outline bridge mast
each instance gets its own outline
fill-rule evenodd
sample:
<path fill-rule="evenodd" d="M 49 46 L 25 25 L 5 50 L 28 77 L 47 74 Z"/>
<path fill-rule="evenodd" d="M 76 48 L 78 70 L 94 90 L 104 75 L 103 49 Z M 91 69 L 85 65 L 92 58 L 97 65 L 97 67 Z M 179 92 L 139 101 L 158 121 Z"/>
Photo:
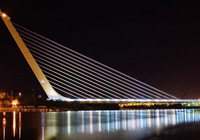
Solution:
<path fill-rule="evenodd" d="M 4 13 L 0 11 L 0 15 L 1 17 L 8 29 L 15 41 L 23 55 L 31 68 L 38 80 L 44 90 L 49 98 L 50 99 L 65 100 L 69 98 L 67 98 L 62 96 L 55 91 L 49 82 L 44 74 L 35 60 L 25 44 L 22 39 L 18 33 L 10 20 L 10 17 L 8 16 Z"/>

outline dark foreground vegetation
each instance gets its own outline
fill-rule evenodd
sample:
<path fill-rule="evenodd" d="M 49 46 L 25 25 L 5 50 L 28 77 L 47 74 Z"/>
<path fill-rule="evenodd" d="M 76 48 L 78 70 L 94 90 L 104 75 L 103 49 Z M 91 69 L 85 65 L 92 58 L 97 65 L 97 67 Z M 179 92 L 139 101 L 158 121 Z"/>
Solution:
<path fill-rule="evenodd" d="M 20 99 L 19 100 L 20 104 L 24 106 L 31 106 L 29 105 L 36 107 L 42 106 L 46 106 L 48 108 L 59 108 L 61 110 L 116 110 L 120 109 L 118 104 L 116 103 L 112 103 L 108 104 L 104 103 L 99 104 L 97 103 L 86 103 L 74 102 L 60 101 L 46 100 L 46 98 L 36 98 L 34 99 L 25 97 Z"/>
<path fill-rule="evenodd" d="M 47 107 L 50 108 L 54 107 L 61 108 L 65 108 L 71 110 L 118 110 L 120 109 L 117 103 L 113 104 L 115 103 L 108 104 L 104 103 L 88 103 L 72 102 L 56 101 L 47 101 L 46 104 Z"/>
<path fill-rule="evenodd" d="M 117 103 L 109 104 L 88 103 L 72 102 L 62 101 L 58 101 L 48 100 L 45 98 L 34 98 L 26 96 L 21 97 L 23 98 L 19 98 L 20 105 L 23 106 L 33 106 L 37 108 L 37 107 L 41 106 L 45 106 L 47 108 L 59 108 L 59 110 L 118 110 L 119 108 L 118 104 Z"/>

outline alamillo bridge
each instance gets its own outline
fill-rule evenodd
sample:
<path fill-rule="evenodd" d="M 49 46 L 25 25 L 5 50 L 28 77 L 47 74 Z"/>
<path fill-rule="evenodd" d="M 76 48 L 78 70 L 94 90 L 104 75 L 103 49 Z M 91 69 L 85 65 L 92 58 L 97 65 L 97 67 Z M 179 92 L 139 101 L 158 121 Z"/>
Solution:
<path fill-rule="evenodd" d="M 199 100 L 183 99 L 179 99 L 169 94 L 147 84 L 129 76 L 103 64 L 94 60 L 75 51 L 67 47 L 53 41 L 49 39 L 23 27 L 10 21 L 10 17 L 4 13 L 0 11 L 0 15 L 8 29 L 25 58 L 38 80 L 50 100 L 76 101 L 83 102 L 151 102 L 160 102 L 164 103 L 175 102 L 179 102 L 183 103 L 190 102 L 196 102 Z"/>

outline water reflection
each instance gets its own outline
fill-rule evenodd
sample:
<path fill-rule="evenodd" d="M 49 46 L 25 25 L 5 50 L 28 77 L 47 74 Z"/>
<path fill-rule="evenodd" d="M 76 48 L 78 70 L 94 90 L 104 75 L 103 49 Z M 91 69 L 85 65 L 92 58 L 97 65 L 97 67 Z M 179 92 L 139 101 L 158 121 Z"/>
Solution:
<path fill-rule="evenodd" d="M 109 132 L 117 130 L 130 130 L 147 128 L 156 127 L 161 127 L 183 123 L 194 122 L 200 121 L 200 117 L 199 112 L 198 110 L 190 109 L 188 110 L 184 109 L 180 109 L 162 110 L 156 109 L 158 110 L 143 110 L 121 111 L 82 111 L 81 110 L 81 115 L 79 115 L 80 112 L 73 112 L 69 115 L 76 115 L 77 120 L 75 124 L 70 126 L 72 127 L 77 127 L 77 132 L 84 133 L 91 133 L 91 134 L 97 131 L 101 132 L 102 131 Z M 89 124 L 89 128 L 88 130 L 88 126 Z"/>
<path fill-rule="evenodd" d="M 19 112 L 19 139 L 21 139 L 21 112 Z"/>
<path fill-rule="evenodd" d="M 67 118 L 68 118 L 67 124 L 68 126 L 68 134 L 70 134 L 71 130 L 71 121 L 70 123 L 71 119 L 71 113 L 70 115 L 71 111 L 68 111 L 67 115 L 68 114 Z"/>
<path fill-rule="evenodd" d="M 154 110 L 146 110 L 114 111 L 79 111 L 57 112 L 51 112 L 35 113 L 33 114 L 17 112 L 7 113 L 1 113 L 2 125 L 2 130 L 0 134 L 3 140 L 10 139 L 10 135 L 14 138 L 22 139 L 25 134 L 25 130 L 33 127 L 37 129 L 38 131 L 39 140 L 52 139 L 59 136 L 68 137 L 74 137 L 78 135 L 85 134 L 90 135 L 100 133 L 98 134 L 109 133 L 117 133 L 120 131 L 126 132 L 129 131 L 147 131 L 153 129 L 160 129 L 163 127 L 185 123 L 189 123 L 200 122 L 200 110 L 190 109 L 169 109 L 161 110 L 158 109 Z M 30 121 L 33 121 L 33 125 L 25 124 Z M 26 122 L 22 120 L 28 120 Z M 12 135 L 10 134 L 12 131 Z"/>
<path fill-rule="evenodd" d="M 6 124 L 6 118 L 3 118 L 3 140 L 5 140 L 5 136 Z"/>
<path fill-rule="evenodd" d="M 15 137 L 16 127 L 16 112 L 13 112 L 13 137 Z"/>

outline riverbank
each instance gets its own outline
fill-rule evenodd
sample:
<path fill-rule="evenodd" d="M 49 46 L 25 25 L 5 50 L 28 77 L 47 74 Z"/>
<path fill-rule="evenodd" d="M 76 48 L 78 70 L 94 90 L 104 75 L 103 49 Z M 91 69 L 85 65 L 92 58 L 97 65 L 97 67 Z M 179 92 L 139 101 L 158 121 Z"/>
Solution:
<path fill-rule="evenodd" d="M 141 140 L 176 140 L 180 139 L 187 140 L 199 140 L 200 138 L 199 139 L 200 123 L 198 122 L 194 122 L 196 123 L 192 122 L 194 123 L 183 124 L 169 127 L 165 128 L 158 133 L 154 133 L 147 137 Z"/>
<path fill-rule="evenodd" d="M 139 106 L 141 107 L 127 108 L 120 108 L 115 106 L 117 105 L 113 106 L 109 106 L 107 109 L 105 106 L 97 105 L 91 105 L 89 106 L 82 106 L 82 108 L 77 108 L 77 106 L 73 108 L 74 107 L 69 108 L 63 107 L 55 107 L 47 108 L 46 106 L 38 107 L 31 106 L 21 107 L 0 107 L 0 112 L 54 112 L 71 111 L 88 110 L 139 110 L 143 109 L 141 110 L 158 109 L 200 109 L 200 107 L 181 107 L 177 108 L 173 107 L 174 108 L 170 108 L 162 107 L 164 108 L 156 107 L 158 108 L 154 107 L 150 107 L 146 108 L 147 107 L 143 107 Z"/>
<path fill-rule="evenodd" d="M 35 107 L 31 108 L 27 107 L 29 108 L 14 107 L 16 108 L 10 107 L 1 107 L 0 110 L 0 112 L 15 112 L 13 111 L 18 112 L 56 112 L 61 111 L 61 109 L 55 108 L 33 108 Z M 65 111 L 67 111 L 66 109 Z"/>

